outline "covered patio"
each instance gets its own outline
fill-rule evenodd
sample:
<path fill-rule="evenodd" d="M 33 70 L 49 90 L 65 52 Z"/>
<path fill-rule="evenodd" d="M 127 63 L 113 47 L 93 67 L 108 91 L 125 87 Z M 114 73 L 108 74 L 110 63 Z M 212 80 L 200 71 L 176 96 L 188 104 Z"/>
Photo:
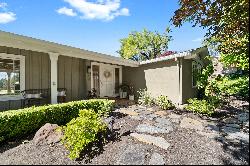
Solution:
<path fill-rule="evenodd" d="M 130 60 L 126 60 L 116 57 L 72 47 L 37 39 L 0 31 L 0 57 L 1 63 L 8 61 L 13 62 L 9 73 L 12 73 L 12 76 L 0 78 L 0 79 L 11 80 L 14 75 L 16 75 L 16 84 L 18 82 L 20 87 L 13 87 L 14 83 L 2 86 L 2 91 L 6 91 L 9 93 L 0 94 L 0 99 L 1 105 L 0 110 L 7 106 L 10 109 L 16 109 L 22 106 L 22 100 L 24 96 L 19 93 L 22 91 L 36 89 L 44 90 L 45 89 L 49 91 L 49 103 L 53 104 L 58 103 L 58 89 L 65 88 L 66 90 L 65 102 L 86 99 L 89 91 L 94 88 L 97 90 L 98 96 L 103 97 L 116 97 L 120 95 L 117 89 L 122 83 L 122 69 L 124 66 L 131 67 L 138 67 L 139 63 Z M 1 69 L 0 73 L 6 73 L 5 68 Z"/>

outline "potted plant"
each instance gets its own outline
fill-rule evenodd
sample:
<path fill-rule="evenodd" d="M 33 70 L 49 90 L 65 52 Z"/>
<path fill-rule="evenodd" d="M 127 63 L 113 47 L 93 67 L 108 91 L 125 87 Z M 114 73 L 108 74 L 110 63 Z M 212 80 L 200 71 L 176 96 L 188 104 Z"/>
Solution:
<path fill-rule="evenodd" d="M 120 98 L 127 98 L 127 94 L 129 90 L 129 86 L 126 84 L 121 84 L 119 88 L 120 90 Z"/>
<path fill-rule="evenodd" d="M 134 100 L 134 88 L 131 84 L 129 87 L 129 100 Z"/>

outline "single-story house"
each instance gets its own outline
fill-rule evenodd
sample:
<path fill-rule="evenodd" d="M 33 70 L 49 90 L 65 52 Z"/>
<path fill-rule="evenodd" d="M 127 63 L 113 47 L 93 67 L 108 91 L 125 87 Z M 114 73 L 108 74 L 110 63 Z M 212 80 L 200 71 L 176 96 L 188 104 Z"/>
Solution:
<path fill-rule="evenodd" d="M 188 99 L 197 96 L 196 80 L 193 74 L 205 63 L 204 58 L 208 53 L 208 49 L 204 47 L 167 56 L 141 62 L 137 62 L 86 50 L 46 41 L 2 31 L 0 31 L 0 110 L 7 106 L 11 109 L 19 108 L 21 103 L 22 95 L 17 92 L 30 89 L 49 89 L 50 99 L 50 103 L 57 103 L 58 88 L 64 88 L 67 90 L 66 95 L 66 101 L 71 101 L 85 99 L 91 89 L 95 88 L 100 97 L 115 97 L 119 96 L 119 85 L 125 83 L 133 86 L 135 92 L 141 89 L 146 88 L 152 95 L 156 97 L 160 95 L 167 95 L 172 102 L 178 105 L 185 103 Z"/>

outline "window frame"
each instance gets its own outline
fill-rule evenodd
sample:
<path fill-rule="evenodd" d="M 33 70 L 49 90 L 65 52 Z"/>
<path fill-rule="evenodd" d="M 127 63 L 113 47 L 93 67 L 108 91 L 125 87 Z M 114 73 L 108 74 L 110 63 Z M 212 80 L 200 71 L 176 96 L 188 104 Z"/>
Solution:
<path fill-rule="evenodd" d="M 20 91 L 26 90 L 25 89 L 25 56 L 21 55 L 17 55 L 4 53 L 0 53 L 0 58 L 4 59 L 19 60 L 20 60 Z M 9 97 L 21 96 L 21 94 L 11 94 L 7 95 L 0 95 L 0 99 L 3 98 L 5 99 Z"/>
<path fill-rule="evenodd" d="M 197 77 L 196 80 L 196 85 L 194 85 L 194 70 L 198 71 L 197 72 L 197 73 L 201 73 L 202 69 L 202 66 L 198 61 L 194 60 L 192 62 L 192 88 L 197 88 Z"/>

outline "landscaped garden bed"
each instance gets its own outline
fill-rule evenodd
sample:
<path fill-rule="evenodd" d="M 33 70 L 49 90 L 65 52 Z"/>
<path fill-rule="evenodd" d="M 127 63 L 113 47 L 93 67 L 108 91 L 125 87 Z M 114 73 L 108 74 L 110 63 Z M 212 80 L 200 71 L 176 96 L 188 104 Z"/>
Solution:
<path fill-rule="evenodd" d="M 204 118 L 196 114 L 176 109 L 164 110 L 157 106 L 147 106 L 133 105 L 126 108 L 119 108 L 109 114 L 114 120 L 113 128 L 114 132 L 114 139 L 108 141 L 104 144 L 98 144 L 99 142 L 95 141 L 85 148 L 78 159 L 74 160 L 69 159 L 70 153 L 61 142 L 49 145 L 35 145 L 32 135 L 26 139 L 18 142 L 6 141 L 0 149 L 0 163 L 5 164 L 79 164 L 83 165 L 88 164 L 247 164 L 249 161 L 249 150 L 248 146 L 249 142 L 248 133 L 243 128 L 249 123 L 248 102 L 244 101 L 239 101 L 233 100 L 228 108 L 224 108 L 226 112 L 227 117 L 218 117 Z"/>
<path fill-rule="evenodd" d="M 110 112 L 113 105 L 114 101 L 104 100 L 84 100 L 82 101 L 78 101 L 61 104 L 49 105 L 47 106 L 33 107 L 17 110 L 7 111 L 0 113 L 0 142 L 15 139 L 26 135 L 32 133 L 36 131 L 45 124 L 48 123 L 56 124 L 60 125 L 64 125 L 74 118 L 79 117 L 79 111 L 83 109 L 90 109 L 101 115 Z"/>

